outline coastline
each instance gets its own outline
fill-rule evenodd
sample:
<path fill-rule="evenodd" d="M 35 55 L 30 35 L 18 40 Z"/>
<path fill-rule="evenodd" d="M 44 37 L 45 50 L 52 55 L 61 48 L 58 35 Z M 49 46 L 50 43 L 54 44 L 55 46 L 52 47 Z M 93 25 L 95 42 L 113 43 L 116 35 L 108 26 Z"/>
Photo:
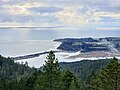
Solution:
<path fill-rule="evenodd" d="M 10 55 L 8 52 L 7 56 L 14 56 L 25 55 L 38 53 L 46 51 L 54 50 L 58 50 L 59 51 L 57 48 L 61 43 L 62 42 L 57 42 L 53 40 L 26 40 L 28 41 L 24 40 L 26 41 L 19 41 L 15 42 L 13 41 L 9 42 L 11 41 L 7 42 L 0 42 L 3 44 L 3 48 L 2 47 L 1 45 L 1 47 L 2 49 L 6 49 L 4 50 L 6 51 L 2 50 L 5 52 L 7 52 L 7 49 L 9 53 L 10 51 Z M 95 53 L 97 52 L 92 53 L 94 52 L 86 53 L 88 52 L 84 53 L 77 52 L 73 53 L 69 52 L 62 51 L 64 52 L 55 53 L 56 57 L 57 59 L 58 57 L 59 62 L 74 62 L 84 60 L 91 60 L 106 59 L 112 58 L 114 57 L 113 55 L 111 56 L 106 54 L 105 52 L 99 55 Z M 32 67 L 33 67 L 33 66 L 37 68 L 43 65 L 46 59 L 47 54 L 43 55 L 41 55 L 38 57 L 27 59 L 20 60 L 18 61 L 14 61 L 17 62 L 25 62 L 27 61 L 29 66 Z M 120 54 L 116 57 L 120 59 Z M 7 46 L 4 45 L 7 43 Z M 4 55 L 3 53 L 2 55 Z M 105 56 L 106 55 L 108 56 Z"/>
<path fill-rule="evenodd" d="M 50 50 L 57 49 L 55 47 L 59 45 L 61 43 L 55 42 L 52 41 L 54 40 L 25 40 L 23 41 L 0 41 L 0 45 L 1 51 L 0 49 L 0 54 L 6 57 L 12 57 L 21 56 L 25 55 L 38 53 Z"/>

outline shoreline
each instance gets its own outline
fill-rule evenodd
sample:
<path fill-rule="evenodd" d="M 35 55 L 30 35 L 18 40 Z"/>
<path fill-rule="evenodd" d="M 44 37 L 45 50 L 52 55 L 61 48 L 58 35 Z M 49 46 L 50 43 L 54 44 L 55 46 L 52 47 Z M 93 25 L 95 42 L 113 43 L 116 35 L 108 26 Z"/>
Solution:
<path fill-rule="evenodd" d="M 82 58 L 88 58 L 95 57 L 93 58 L 106 57 L 120 57 L 120 53 L 114 53 L 110 52 L 106 51 L 108 52 L 102 51 L 94 51 L 90 52 L 80 53 L 79 54 L 66 57 L 67 59 L 71 59 Z"/>
<path fill-rule="evenodd" d="M 22 56 L 32 54 L 38 53 L 51 50 L 56 50 L 56 47 L 61 44 L 58 42 L 53 42 L 53 40 L 25 40 L 23 41 L 1 41 L 0 44 L 1 51 L 0 49 L 0 54 L 6 57 L 11 57 Z"/>

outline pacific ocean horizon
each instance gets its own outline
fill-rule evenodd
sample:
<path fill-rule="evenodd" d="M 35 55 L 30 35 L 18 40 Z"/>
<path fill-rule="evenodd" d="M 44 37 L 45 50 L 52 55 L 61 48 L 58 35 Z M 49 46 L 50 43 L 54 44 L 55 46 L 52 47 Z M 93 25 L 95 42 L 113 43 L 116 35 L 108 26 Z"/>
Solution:
<path fill-rule="evenodd" d="M 40 29 L 41 30 L 37 29 L 34 30 L 29 28 L 27 29 L 17 29 L 13 28 L 15 29 L 10 28 L 12 29 L 0 29 L 0 36 L 1 34 L 0 43 L 0 54 L 4 56 L 16 56 L 28 54 L 34 53 L 41 52 L 48 50 L 53 50 L 57 48 L 57 46 L 61 43 L 57 42 L 53 42 L 54 39 L 65 38 L 86 38 L 91 37 L 95 38 L 110 37 L 119 37 L 120 35 L 120 30 L 58 30 L 52 29 L 54 30 Z M 46 55 L 43 55 L 37 58 L 25 60 L 22 61 L 27 61 L 31 67 L 32 66 L 38 67 L 42 65 L 44 65 L 43 64 L 45 60 Z M 73 60 L 69 60 L 63 59 L 62 54 L 61 55 L 61 56 L 57 54 L 57 55 L 60 60 L 60 61 L 64 62 L 64 60 L 69 61 L 75 61 Z"/>
<path fill-rule="evenodd" d="M 1 34 L 0 42 L 3 41 L 17 41 L 32 40 L 52 40 L 60 38 L 84 38 L 91 37 L 96 38 L 111 37 L 120 37 L 120 30 L 91 30 L 93 29 L 89 30 L 64 30 L 65 29 L 61 30 L 51 29 L 49 31 L 48 27 L 47 29 L 35 29 L 27 28 L 23 29 L 13 28 L 13 29 L 11 28 L 9 29 L 0 29 L 0 36 Z"/>

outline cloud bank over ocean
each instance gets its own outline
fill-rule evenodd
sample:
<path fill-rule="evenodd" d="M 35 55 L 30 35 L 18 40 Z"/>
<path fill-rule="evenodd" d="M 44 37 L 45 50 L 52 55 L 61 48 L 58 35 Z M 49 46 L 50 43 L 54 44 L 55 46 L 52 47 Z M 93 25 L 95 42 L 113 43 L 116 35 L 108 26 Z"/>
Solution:
<path fill-rule="evenodd" d="M 8 0 L 1 0 L 0 3 L 0 27 L 13 26 L 42 26 L 46 27 L 51 26 L 51 27 L 62 26 L 66 26 L 63 28 L 70 27 L 75 28 L 79 28 L 80 29 L 81 27 L 88 28 L 102 28 L 107 29 L 114 28 L 119 30 L 120 28 L 120 1 L 118 0 L 103 0 L 105 1 L 99 0 L 74 0 L 50 0 Z"/>

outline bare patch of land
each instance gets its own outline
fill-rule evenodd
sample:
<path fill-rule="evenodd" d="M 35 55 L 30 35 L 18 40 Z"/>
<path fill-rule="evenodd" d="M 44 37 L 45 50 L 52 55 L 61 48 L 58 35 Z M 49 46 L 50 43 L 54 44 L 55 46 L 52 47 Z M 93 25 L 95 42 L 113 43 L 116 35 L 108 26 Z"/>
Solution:
<path fill-rule="evenodd" d="M 97 57 L 95 58 L 104 57 L 120 57 L 120 53 L 109 52 L 103 51 L 91 51 L 93 52 L 89 52 L 81 53 L 77 55 L 67 57 L 67 59 L 73 59 L 80 58 L 84 58 Z"/>

